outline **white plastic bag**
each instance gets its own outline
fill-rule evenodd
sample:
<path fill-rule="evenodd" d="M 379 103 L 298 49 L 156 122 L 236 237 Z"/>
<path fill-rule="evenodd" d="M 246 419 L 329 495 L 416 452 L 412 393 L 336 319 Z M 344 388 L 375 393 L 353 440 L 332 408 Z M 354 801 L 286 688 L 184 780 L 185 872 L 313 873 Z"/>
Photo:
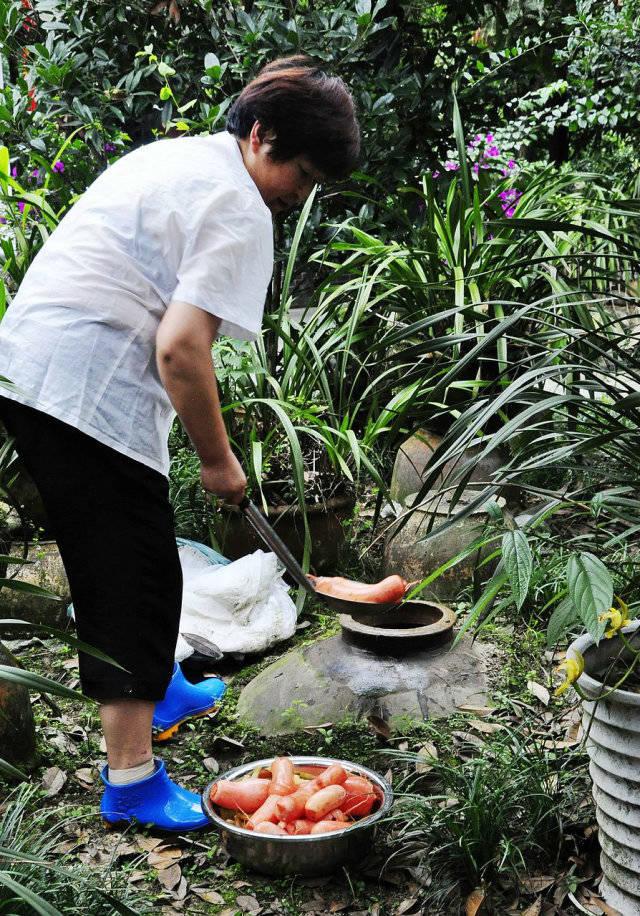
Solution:
<path fill-rule="evenodd" d="M 283 572 L 274 554 L 260 550 L 226 565 L 213 565 L 195 549 L 183 545 L 179 550 L 184 579 L 180 634 L 192 634 L 202 637 L 213 643 L 223 652 L 261 652 L 276 643 L 291 637 L 295 631 L 297 616 L 295 606 L 282 579 Z M 181 635 L 176 648 L 176 660 L 181 661 L 192 653 L 193 649 Z"/>

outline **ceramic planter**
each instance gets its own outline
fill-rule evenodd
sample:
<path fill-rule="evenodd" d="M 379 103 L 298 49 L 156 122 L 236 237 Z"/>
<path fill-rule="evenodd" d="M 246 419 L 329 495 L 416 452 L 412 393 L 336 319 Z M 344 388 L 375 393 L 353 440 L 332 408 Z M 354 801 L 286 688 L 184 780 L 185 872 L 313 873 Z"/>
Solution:
<path fill-rule="evenodd" d="M 311 564 L 317 572 L 334 573 L 340 550 L 345 544 L 344 521 L 351 517 L 355 501 L 349 497 L 336 497 L 317 504 L 307 505 L 306 509 L 312 544 Z M 242 513 L 233 510 L 224 512 L 224 517 L 219 532 L 219 547 L 224 555 L 233 560 L 259 549 L 266 548 Z M 300 560 L 304 549 L 304 528 L 303 515 L 298 505 L 269 507 L 268 519 L 292 553 Z"/>
<path fill-rule="evenodd" d="M 619 688 L 601 699 L 609 690 L 597 677 L 620 653 L 623 646 L 619 638 L 603 639 L 597 646 L 590 636 L 584 636 L 573 642 L 566 656 L 575 657 L 576 650 L 584 656 L 585 670 L 577 684 L 590 699 L 583 701 L 583 727 L 586 735 L 601 850 L 601 864 L 604 875 L 600 890 L 604 899 L 624 916 L 640 916 L 640 694 Z M 623 630 L 633 644 L 640 648 L 640 619 Z M 622 659 L 633 657 L 625 649 Z"/>

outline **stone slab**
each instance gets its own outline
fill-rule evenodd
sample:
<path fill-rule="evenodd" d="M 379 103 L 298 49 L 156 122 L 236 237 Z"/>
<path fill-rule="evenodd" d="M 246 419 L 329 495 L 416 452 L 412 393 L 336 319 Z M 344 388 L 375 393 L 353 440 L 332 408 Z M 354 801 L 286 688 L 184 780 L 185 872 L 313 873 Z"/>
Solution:
<path fill-rule="evenodd" d="M 338 722 L 347 716 L 364 717 L 374 714 L 389 723 L 392 731 L 402 730 L 407 720 L 420 721 L 452 714 L 462 704 L 487 705 L 486 649 L 464 639 L 456 646 L 449 645 L 427 651 L 415 652 L 402 658 L 378 655 L 366 649 L 351 644 L 339 636 L 333 636 L 289 653 L 265 669 L 244 688 L 239 699 L 238 715 L 265 735 L 289 734 L 306 727 Z"/>

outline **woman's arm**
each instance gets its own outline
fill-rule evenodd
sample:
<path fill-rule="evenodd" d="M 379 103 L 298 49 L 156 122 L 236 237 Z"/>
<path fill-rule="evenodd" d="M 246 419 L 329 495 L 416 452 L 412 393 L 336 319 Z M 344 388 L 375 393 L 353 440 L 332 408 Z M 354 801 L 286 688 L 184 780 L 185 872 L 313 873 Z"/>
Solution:
<path fill-rule="evenodd" d="M 247 483 L 246 477 L 230 446 L 221 412 L 211 352 L 211 348 L 221 321 L 204 310 L 187 303 L 175 301 L 170 303 L 158 329 L 156 340 L 156 360 L 160 377 L 172 403 L 188 434 L 201 461 L 201 479 L 205 490 L 233 502 L 240 502 L 244 495 Z"/>

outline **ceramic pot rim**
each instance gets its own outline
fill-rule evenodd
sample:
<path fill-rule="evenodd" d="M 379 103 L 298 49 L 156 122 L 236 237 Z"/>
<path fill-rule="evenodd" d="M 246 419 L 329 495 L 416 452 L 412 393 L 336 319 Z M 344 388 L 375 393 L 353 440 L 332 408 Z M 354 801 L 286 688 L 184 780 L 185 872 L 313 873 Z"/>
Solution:
<path fill-rule="evenodd" d="M 597 698 L 600 694 L 610 689 L 600 681 L 593 677 L 585 671 L 580 677 L 577 682 L 581 689 Z M 576 660 L 578 652 L 584 657 L 589 649 L 596 645 L 595 641 L 591 635 L 585 634 L 574 641 L 567 650 L 566 657 Z M 618 688 L 610 693 L 608 699 L 615 699 L 619 702 L 629 706 L 640 708 L 640 694 Z M 622 629 L 623 633 L 632 635 L 640 628 L 640 619 L 636 619 Z"/>

